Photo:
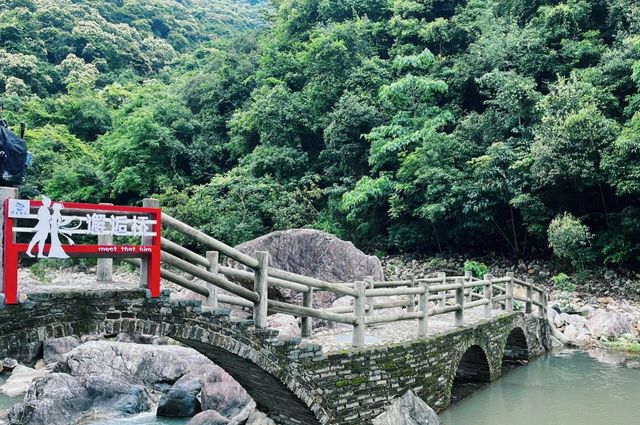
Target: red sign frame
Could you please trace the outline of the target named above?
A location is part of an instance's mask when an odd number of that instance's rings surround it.
[[[98,204],[63,202],[55,202],[63,205],[65,210],[84,212],[95,212],[145,215],[151,216],[155,223],[150,225],[156,236],[148,236],[153,239],[151,245],[73,245],[67,244],[63,245],[65,253],[71,257],[139,258],[147,258],[147,286],[152,298],[158,298],[160,294],[161,235],[161,208],[155,208],[105,205]],[[14,223],[16,219],[9,217],[9,205],[10,199],[6,199],[4,205],[4,238],[3,271],[5,304],[17,304],[18,276],[18,261],[20,254],[27,253],[28,243],[14,243]],[[30,200],[30,208],[36,208],[43,205],[42,201]],[[51,245],[48,243],[44,245],[44,253],[48,253]]]

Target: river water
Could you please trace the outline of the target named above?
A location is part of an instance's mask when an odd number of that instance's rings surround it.
[[[23,401],[23,396],[16,397],[12,398],[7,396],[3,394],[0,394],[0,425],[2,425],[6,415],[6,411],[14,404]],[[8,374],[0,374],[0,385],[3,385],[9,376]]]
[[[190,421],[187,419],[182,419],[160,418],[155,416],[155,413],[150,412],[148,413],[144,413],[133,417],[120,419],[111,419],[100,421],[95,421],[87,422],[87,424],[96,425],[183,425]]]
[[[615,354],[607,355],[601,352],[565,351],[558,353],[551,353],[532,361],[528,365],[516,368],[495,382],[479,390],[449,407],[441,416],[445,425],[640,425],[640,369],[631,367],[638,365],[637,360],[630,359],[624,360]]]
[[[640,425],[640,368],[631,367],[638,365],[638,359],[624,359],[621,355],[578,351],[565,351],[546,355],[532,361],[528,365],[516,368],[495,382],[486,386],[453,405],[441,415],[443,422],[448,425]],[[156,418],[153,413],[146,413],[132,418],[89,422],[93,425],[182,425],[189,421]],[[0,425],[3,421],[1,412],[22,399],[10,399],[0,395]],[[6,380],[7,374],[0,376],[0,385]]]

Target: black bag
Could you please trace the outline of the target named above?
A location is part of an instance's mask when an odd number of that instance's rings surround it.
[[[5,122],[0,122],[0,161],[1,179],[5,184],[16,185],[21,184],[26,172],[28,152],[26,142],[20,137],[14,133],[7,127]]]

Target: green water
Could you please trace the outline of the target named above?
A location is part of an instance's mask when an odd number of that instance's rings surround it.
[[[6,418],[6,413],[14,404],[23,401],[23,395],[13,398],[8,397],[4,394],[0,394],[0,424],[3,424],[3,422]],[[10,375],[5,373],[6,374],[0,374],[0,385],[3,385]]]
[[[440,415],[445,425],[640,425],[640,369],[636,368],[637,360],[623,360],[615,355],[609,356],[602,353],[588,353],[580,351],[569,351],[546,355],[510,372],[500,379],[453,405]]]

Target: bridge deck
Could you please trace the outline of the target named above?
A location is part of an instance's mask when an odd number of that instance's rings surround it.
[[[416,320],[374,325],[366,329],[365,343],[367,347],[383,346],[417,340],[417,328],[418,324]],[[334,329],[317,332],[309,338],[304,338],[303,342],[320,345],[324,353],[350,349],[352,332],[350,327],[342,327]],[[427,337],[441,334],[456,328],[454,324],[454,312],[429,318]],[[465,327],[485,320],[483,306],[465,310]],[[492,315],[493,319],[506,313],[500,309],[494,309]]]
[[[139,287],[135,282],[136,274],[121,272],[114,274],[114,281],[108,283],[96,282],[94,274],[79,272],[62,274],[49,283],[38,282],[33,276],[25,276],[21,283],[21,292],[26,294],[35,293],[67,292],[101,290],[129,290]],[[417,320],[374,325],[366,329],[366,346],[371,347],[408,342],[417,339]],[[343,350],[351,348],[352,340],[352,327],[338,324],[338,328],[316,332],[310,337],[303,339],[303,343],[308,343],[320,345],[325,353]],[[428,318],[428,337],[440,334],[455,329],[454,313],[449,313]],[[465,326],[469,326],[484,320],[483,306],[465,310]],[[493,309],[492,318],[506,313],[500,309]],[[172,283],[165,283],[165,286],[173,287]]]

